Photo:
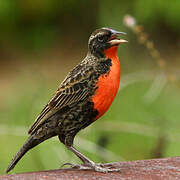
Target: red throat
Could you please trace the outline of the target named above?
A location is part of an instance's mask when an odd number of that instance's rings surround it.
[[[99,78],[97,85],[98,88],[97,89],[94,96],[93,95],[92,100],[94,103],[94,108],[98,111],[98,115],[95,120],[102,116],[109,108],[113,101],[116,95],[119,88],[120,76],[120,65],[119,60],[117,54],[117,46],[114,46],[106,50],[105,51],[105,57],[111,59],[112,65],[110,68],[110,70],[108,73],[101,76]]]
[[[113,46],[104,51],[106,58],[110,58],[110,59],[115,57],[119,58],[117,56],[117,50],[118,46]]]

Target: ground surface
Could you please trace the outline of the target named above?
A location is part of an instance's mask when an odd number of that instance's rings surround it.
[[[121,168],[121,172],[106,173],[102,173],[91,171],[87,171],[72,169],[53,170],[36,172],[31,172],[20,174],[6,175],[0,176],[0,180],[37,180],[35,179],[42,180],[49,179],[53,180],[62,179],[64,180],[69,179],[67,180],[74,179],[72,180],[79,179],[83,180],[92,179],[107,179],[136,180],[176,180],[180,179],[180,157],[175,157],[171,158],[159,159],[147,160],[133,161],[123,162],[119,162],[110,164],[106,164],[106,166],[109,166],[113,168]]]

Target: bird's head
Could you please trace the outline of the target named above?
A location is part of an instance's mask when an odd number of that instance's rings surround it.
[[[89,39],[88,46],[88,48],[89,52],[95,56],[99,57],[103,57],[105,56],[104,51],[114,46],[117,46],[122,43],[126,43],[127,41],[123,39],[118,38],[118,35],[123,34],[127,34],[123,32],[119,32],[114,30],[110,28],[102,28],[94,31],[91,35]]]

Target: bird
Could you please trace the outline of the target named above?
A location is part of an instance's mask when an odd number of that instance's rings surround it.
[[[108,172],[113,171],[112,169],[105,167],[101,164],[97,164],[81,153],[74,147],[73,142],[75,137],[78,132],[93,123],[103,115],[109,108],[117,94],[120,82],[120,62],[117,53],[117,49],[120,44],[129,42],[127,40],[121,39],[120,40],[119,35],[125,35],[126,33],[115,30],[111,28],[103,27],[104,28],[97,29],[90,35],[88,43],[88,49],[86,57],[68,73],[63,82],[62,82],[53,96],[47,104],[42,110],[40,114],[28,131],[29,136],[25,143],[14,157],[7,168],[6,173],[12,170],[18,162],[28,151],[44,141],[54,136],[58,136],[60,142],[62,143],[80,159],[83,164],[79,165],[69,163],[65,163],[75,168],[84,169],[91,169],[100,172]]]

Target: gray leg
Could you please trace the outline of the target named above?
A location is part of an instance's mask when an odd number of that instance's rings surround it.
[[[83,163],[82,165],[76,165],[69,163],[63,164],[65,165],[69,165],[73,168],[81,169],[83,170],[87,170],[92,169],[98,172],[105,172],[103,173],[110,172],[116,172],[121,170],[119,169],[112,169],[108,167],[104,167],[104,165],[102,164],[96,164],[81,153],[72,146],[68,147],[67,145],[67,148],[71,151],[79,158],[80,158]]]
[[[82,162],[86,165],[94,165],[95,163],[89,159],[84,155],[77,150],[72,146],[68,147],[67,148],[73,152],[76,156],[80,158]]]

